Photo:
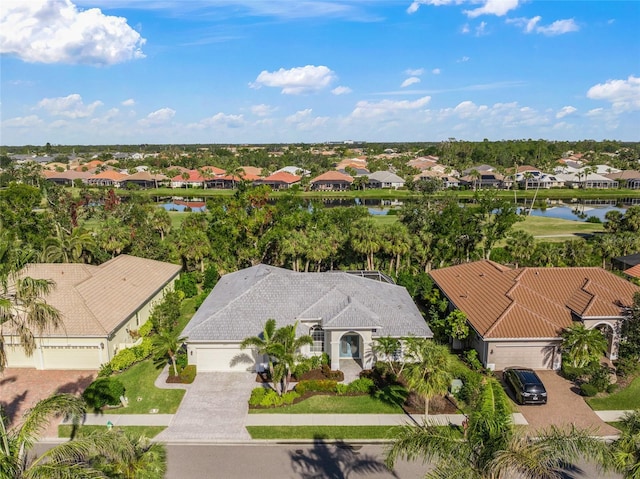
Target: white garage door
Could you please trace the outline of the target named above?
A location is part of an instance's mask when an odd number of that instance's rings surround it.
[[[68,347],[44,347],[42,351],[44,359],[44,369],[76,369],[81,370],[85,369],[90,370],[99,369],[100,365],[99,358],[99,351],[98,347]]]
[[[556,343],[518,344],[499,344],[493,343],[489,347],[488,363],[494,363],[496,370],[502,370],[507,367],[514,366],[526,367],[534,369],[553,369],[556,358]]]
[[[196,357],[195,361],[198,371],[251,371],[255,369],[255,360],[253,359],[251,349],[243,350],[237,345],[226,345],[200,346],[192,347]]]
[[[24,352],[23,348],[19,347],[7,346],[6,348],[7,360],[7,367],[12,368],[32,368],[36,367],[39,351],[34,351],[33,355],[29,357]]]

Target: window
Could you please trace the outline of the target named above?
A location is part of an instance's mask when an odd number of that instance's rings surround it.
[[[313,339],[313,343],[311,346],[311,352],[324,352],[324,332],[320,326],[313,326],[310,330],[310,335]]]

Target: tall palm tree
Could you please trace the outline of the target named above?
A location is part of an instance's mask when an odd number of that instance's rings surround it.
[[[562,348],[566,353],[571,365],[576,368],[582,368],[595,361],[599,360],[607,349],[607,340],[601,332],[597,329],[588,329],[581,323],[577,323],[565,329],[561,334],[563,339]]]
[[[428,415],[429,401],[434,396],[446,393],[452,378],[450,370],[452,361],[450,352],[446,346],[437,344],[430,340],[418,339],[407,340],[407,350],[405,356],[406,365],[403,374],[409,388],[424,398],[425,402],[425,419]]]
[[[611,444],[612,452],[612,462],[614,467],[618,472],[622,473],[624,478],[629,479],[640,479],[640,408],[625,414],[622,419],[621,432],[620,436]]]
[[[381,249],[381,231],[371,219],[367,218],[358,221],[353,225],[351,241],[352,248],[358,253],[366,255],[366,268],[369,270],[375,270],[375,254]]]
[[[80,227],[68,231],[56,224],[56,234],[47,238],[45,241],[41,259],[45,262],[64,263],[77,263],[82,262],[87,263],[91,262],[92,256],[96,248],[95,234]]]
[[[276,326],[276,320],[270,317],[264,324],[262,333],[259,335],[246,338],[241,342],[240,349],[245,349],[251,347],[255,348],[257,353],[267,357],[268,367],[270,377],[273,383],[273,389],[277,391],[276,382],[274,379],[274,359],[271,353],[271,351],[275,342]]]
[[[517,269],[521,263],[530,259],[533,253],[535,241],[532,235],[522,230],[513,230],[509,235],[506,241],[505,249],[510,253]]]
[[[603,463],[608,456],[606,444],[591,435],[590,431],[580,430],[572,426],[565,430],[555,427],[527,436],[523,430],[516,430],[511,421],[511,405],[500,384],[494,379],[489,379],[482,389],[476,409],[469,417],[462,440],[458,428],[429,425],[425,422],[421,427],[408,424],[401,427],[393,443],[387,450],[387,463],[391,468],[398,457],[410,460],[435,461],[435,469],[426,474],[425,478],[503,479],[518,477],[534,479],[562,479],[571,469],[571,462],[583,457]]]
[[[46,302],[45,298],[56,285],[52,280],[36,279],[29,277],[18,277],[17,272],[13,272],[11,285],[3,280],[0,286],[0,373],[6,368],[7,362],[5,336],[16,336],[20,346],[28,356],[32,355],[36,347],[36,336],[42,335],[45,331],[62,328],[63,324],[61,314],[57,309]]]
[[[157,366],[164,366],[168,357],[172,365],[174,376],[178,375],[176,360],[179,348],[186,341],[187,337],[185,336],[180,336],[179,331],[175,330],[165,330],[161,331],[152,338],[152,353]]]
[[[296,336],[298,321],[293,324],[287,325],[277,329],[274,335],[274,343],[269,352],[275,357],[277,361],[274,367],[275,376],[281,380],[281,394],[287,393],[292,373],[295,366],[301,359],[300,349],[306,345],[313,345],[313,338],[308,334]]]
[[[4,416],[0,410],[0,477],[13,479],[32,478],[76,478],[105,477],[91,462],[97,457],[104,457],[105,461],[120,460],[128,460],[132,452],[124,447],[119,438],[113,434],[90,435],[56,445],[38,456],[31,454],[32,449],[42,433],[53,418],[63,416],[73,419],[73,423],[77,426],[85,410],[85,402],[79,397],[68,394],[57,394],[41,400],[28,411],[20,424],[10,429],[7,428]]]
[[[167,454],[164,445],[152,441],[145,436],[137,436],[121,431],[113,431],[112,434],[118,438],[121,449],[120,454],[117,454],[115,459],[108,460],[102,457],[93,462],[98,469],[105,473],[107,477],[121,479],[163,479],[167,469]]]

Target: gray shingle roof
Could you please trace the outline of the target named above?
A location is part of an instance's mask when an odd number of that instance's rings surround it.
[[[121,323],[132,315],[182,270],[179,265],[126,255],[120,255],[98,266],[70,263],[32,263],[20,272],[22,276],[54,280],[56,285],[52,292],[46,297],[46,301],[61,312],[64,323],[64,330],[51,331],[47,336],[104,336],[113,332]]]
[[[328,329],[378,329],[374,336],[408,336],[433,337],[432,333],[410,296],[404,287],[376,281],[341,272],[301,273],[262,264],[223,276],[183,331],[190,341],[229,341],[238,342],[250,336],[259,335],[267,319],[274,318],[279,327],[305,319],[320,319],[322,326]],[[298,333],[306,332],[306,327],[301,325]]]

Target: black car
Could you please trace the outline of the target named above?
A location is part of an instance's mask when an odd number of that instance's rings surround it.
[[[520,404],[546,404],[547,400],[547,393],[544,385],[533,369],[514,367],[503,370],[503,377],[506,384],[512,391],[516,401]]]

